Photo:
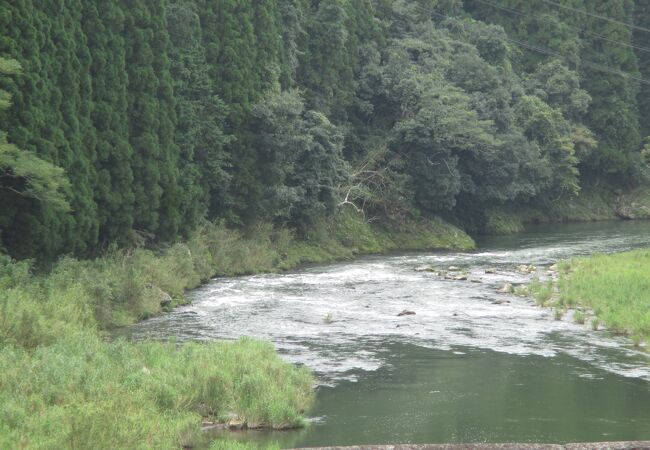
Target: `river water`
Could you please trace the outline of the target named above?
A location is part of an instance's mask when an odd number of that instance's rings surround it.
[[[193,304],[136,325],[127,331],[135,339],[215,340],[251,336],[271,341],[285,359],[311,368],[318,378],[317,401],[311,415],[311,425],[302,431],[271,433],[251,432],[237,436],[257,443],[278,442],[284,447],[334,445],[457,442],[560,442],[650,439],[650,355],[633,347],[627,339],[571,322],[570,315],[556,322],[550,310],[538,307],[529,299],[495,292],[503,283],[527,283],[534,277],[547,277],[545,267],[565,258],[602,252],[617,252],[650,245],[650,222],[607,222],[603,223],[539,226],[514,236],[485,238],[474,252],[433,252],[362,257],[354,261],[307,268],[286,273],[217,279],[190,294]],[[424,265],[442,269],[456,266],[469,275],[466,281],[450,281],[434,273],[415,271]],[[535,275],[518,273],[519,264],[533,264],[539,269]],[[416,314],[398,316],[405,309]]]

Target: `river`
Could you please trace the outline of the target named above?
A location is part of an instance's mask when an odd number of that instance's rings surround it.
[[[556,322],[550,310],[538,307],[529,299],[495,292],[503,283],[527,283],[535,276],[546,277],[545,267],[561,259],[601,252],[618,252],[640,247],[650,247],[650,222],[606,222],[531,227],[525,234],[480,239],[477,251],[413,253],[363,257],[356,260],[276,274],[217,279],[191,293],[192,304],[134,326],[127,331],[134,339],[214,340],[251,336],[271,341],[285,359],[312,368],[318,379],[317,402],[310,415],[311,425],[304,430],[287,432],[250,432],[236,436],[258,443],[279,442],[283,447],[333,445],[460,442],[564,442],[650,439],[650,355],[633,347],[627,339],[572,322],[569,316]],[[445,269],[455,265],[468,273],[468,281],[451,281],[433,273],[414,270],[422,265]],[[540,269],[535,275],[518,273],[516,266],[531,263]],[[398,316],[405,309],[416,314]]]

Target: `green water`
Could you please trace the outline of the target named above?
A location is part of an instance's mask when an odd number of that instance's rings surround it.
[[[296,444],[300,445],[397,443],[448,442],[545,442],[650,439],[650,386],[646,380],[624,379],[603,371],[590,378],[579,376],[582,363],[565,355],[551,359],[537,356],[518,357],[487,351],[469,351],[464,355],[425,349],[413,346],[394,346],[395,355],[390,361],[390,366],[379,370],[366,377],[359,383],[343,383],[333,389],[326,388],[319,392],[319,402],[313,414],[327,414],[327,427],[316,427]]]
[[[514,356],[496,352],[465,349],[442,351],[410,345],[393,344],[385,347],[390,353],[386,365],[376,371],[362,374],[356,382],[344,381],[333,387],[320,387],[312,416],[322,417],[305,430],[292,432],[230,434],[229,436],[255,442],[262,448],[268,443],[277,442],[284,448],[293,447],[413,443],[535,442],[545,443],[632,440],[650,440],[650,382],[635,378],[626,378],[603,371],[594,371],[592,367],[576,359],[563,355],[552,358],[536,356]]]

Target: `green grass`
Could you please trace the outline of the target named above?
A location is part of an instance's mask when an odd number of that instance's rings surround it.
[[[573,315],[573,319],[575,323],[580,324],[584,324],[586,319],[586,316],[584,312],[579,310],[576,310]]]
[[[647,341],[650,337],[650,266],[650,250],[638,250],[614,255],[599,255],[573,260],[568,274],[562,276],[559,284],[560,292],[560,304],[567,307],[584,306],[591,308],[597,317],[611,330],[631,336],[635,342]]]
[[[552,298],[555,289],[552,281],[547,281],[546,283],[542,283],[535,279],[528,287],[528,294],[532,296],[535,300],[538,305],[543,306],[547,306]]]
[[[506,235],[521,232],[524,230],[524,224],[520,215],[504,209],[497,209],[499,208],[489,210],[485,213],[486,219],[482,232],[489,235]]]
[[[583,324],[588,322],[594,331],[604,325],[613,332],[630,336],[633,342],[637,345],[650,340],[650,255],[650,249],[645,249],[611,255],[597,255],[560,262],[555,266],[560,279],[556,281],[549,280],[545,284],[534,280],[528,287],[528,292],[540,306],[554,307],[554,320],[560,320],[568,310],[574,309],[573,319],[576,323]]]
[[[281,361],[270,344],[247,339],[231,343],[220,342],[208,344],[129,343],[123,340],[107,344],[94,333],[85,332],[68,336],[54,344],[29,351],[8,346],[0,350],[0,405],[0,448],[59,449],[117,449],[136,448],[177,449],[182,445],[188,445],[197,440],[201,418],[208,417],[224,421],[230,417],[251,427],[264,426],[278,428],[294,427],[302,424],[302,414],[311,405],[313,379],[306,369],[300,369]]]

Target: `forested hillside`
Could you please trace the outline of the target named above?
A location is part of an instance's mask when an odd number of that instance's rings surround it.
[[[580,193],[581,187],[597,185],[620,191],[645,182],[650,147],[643,148],[650,131],[650,8],[645,0],[252,0],[16,0],[0,2],[0,175],[0,239],[11,256],[51,258],[66,252],[90,257],[114,242],[128,246],[141,241],[172,241],[187,234],[203,220],[221,220],[234,228],[266,221],[300,231],[342,205],[383,221],[434,215],[479,228],[488,210],[506,205],[547,205]]]

